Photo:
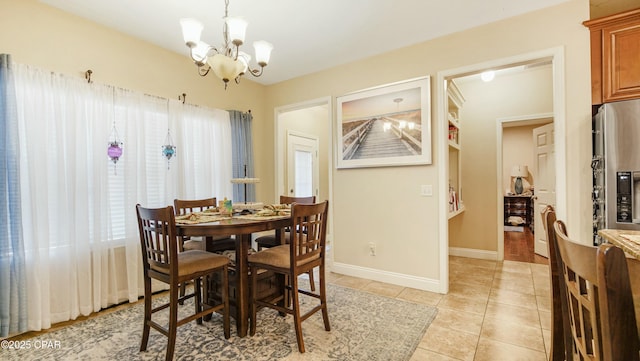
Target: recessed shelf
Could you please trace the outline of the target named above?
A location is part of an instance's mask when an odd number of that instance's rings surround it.
[[[465,211],[465,208],[462,204],[459,209],[455,211],[449,212],[448,219],[454,218],[455,217],[461,214]]]

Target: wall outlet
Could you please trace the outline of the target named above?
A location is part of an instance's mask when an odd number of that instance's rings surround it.
[[[369,242],[369,252],[370,256],[376,256],[376,243],[374,242]]]

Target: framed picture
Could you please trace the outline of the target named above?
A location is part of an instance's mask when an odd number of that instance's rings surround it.
[[[431,164],[430,78],[428,76],[358,91],[337,98],[337,168],[349,168],[395,166],[423,164]]]

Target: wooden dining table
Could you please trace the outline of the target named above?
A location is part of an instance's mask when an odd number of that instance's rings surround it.
[[[235,235],[236,254],[235,261],[236,275],[235,279],[236,297],[236,312],[233,316],[236,320],[237,332],[238,336],[243,337],[247,335],[249,321],[249,284],[247,256],[251,247],[251,237],[253,233],[272,230],[276,230],[276,237],[283,241],[283,229],[290,226],[291,220],[290,216],[263,217],[252,215],[236,215],[232,216],[209,222],[185,224],[176,220],[177,235],[185,237],[210,237]]]
[[[625,253],[627,257],[627,264],[629,272],[629,276],[633,295],[636,317],[636,321],[638,324],[638,330],[640,335],[640,231],[613,229],[603,229],[598,231],[598,235],[602,237],[606,242],[620,247]]]

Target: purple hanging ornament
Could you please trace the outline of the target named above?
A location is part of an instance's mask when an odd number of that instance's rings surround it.
[[[123,147],[122,149],[123,143],[119,139],[118,133],[115,124],[114,120],[112,132],[108,144],[107,154],[109,158],[114,164],[114,175],[117,174],[116,165],[123,153]]]

